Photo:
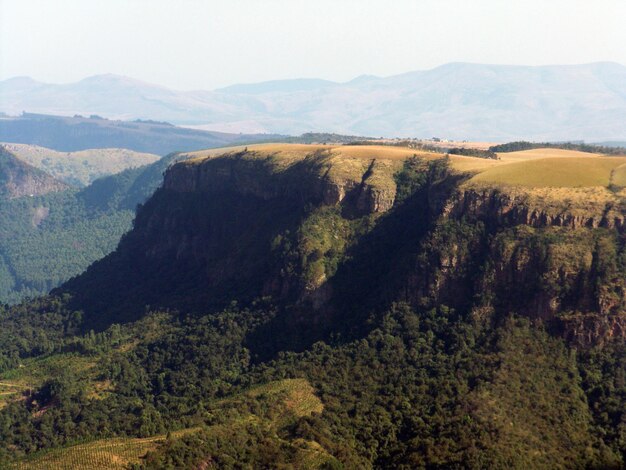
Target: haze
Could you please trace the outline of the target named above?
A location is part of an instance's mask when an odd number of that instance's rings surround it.
[[[64,83],[101,73],[116,73],[182,90],[215,88],[232,84],[285,78],[316,77],[343,82],[362,74],[386,76],[413,70],[426,69],[452,61],[503,64],[539,65],[612,61],[626,64],[626,29],[622,27],[626,12],[626,3],[622,1],[511,1],[489,0],[468,2],[459,0],[393,1],[329,1],[301,2],[277,0],[255,1],[180,1],[148,0],[95,2],[73,1],[0,0],[0,79],[26,75],[45,82]]]

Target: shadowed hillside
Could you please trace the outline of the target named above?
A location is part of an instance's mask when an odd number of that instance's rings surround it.
[[[0,311],[0,457],[21,469],[44,462],[54,467],[113,455],[142,469],[223,467],[354,468],[622,468],[626,455],[622,431],[626,406],[626,257],[626,195],[617,185],[624,158],[550,149],[498,154],[498,159],[435,153],[391,146],[265,144],[195,152],[166,170],[162,186],[138,210],[135,222],[115,251],[47,296]]]

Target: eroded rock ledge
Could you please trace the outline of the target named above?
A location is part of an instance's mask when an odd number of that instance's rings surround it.
[[[575,229],[583,227],[615,229],[621,232],[626,231],[626,216],[618,201],[603,202],[599,201],[582,204],[566,200],[546,201],[538,200],[527,193],[517,190],[504,191],[500,189],[488,188],[462,188],[447,203],[443,212],[444,216],[456,218],[467,216],[475,218],[487,219],[501,225],[526,225],[537,228],[550,226],[567,227]]]
[[[360,212],[366,213],[385,212],[392,208],[395,199],[396,187],[393,175],[398,167],[391,162],[380,162],[375,160],[337,158],[327,153],[313,154],[297,161],[292,161],[271,155],[265,155],[254,152],[240,152],[193,162],[183,162],[172,166],[165,175],[164,189],[179,192],[187,192],[216,193],[226,191],[234,191],[241,194],[254,196],[266,200],[283,197],[294,198],[307,202],[335,205],[349,199]]]

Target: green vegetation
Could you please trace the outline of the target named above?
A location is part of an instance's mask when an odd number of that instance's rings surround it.
[[[447,153],[454,155],[458,155],[475,157],[482,158],[493,159],[497,159],[497,153],[491,149],[486,150],[471,148],[456,147],[448,149]]]
[[[363,338],[341,344],[318,343],[304,353],[284,353],[271,362],[252,363],[244,342],[248,333],[272,317],[260,303],[255,310],[231,309],[222,313],[173,322],[171,331],[151,338],[122,328],[125,346],[113,346],[114,339],[100,341],[100,351],[87,354],[100,374],[90,379],[75,381],[72,373],[50,380],[33,393],[33,399],[10,401],[0,412],[3,445],[18,447],[7,458],[15,459],[16,468],[60,468],[73,463],[97,464],[99,458],[118,456],[113,462],[135,463],[146,469],[172,466],[191,468],[209,460],[229,469],[237,463],[260,467],[278,463],[303,468],[437,467],[455,465],[472,468],[545,468],[619,465],[618,441],[601,442],[602,423],[594,421],[585,400],[586,379],[582,383],[577,369],[592,373],[563,343],[527,320],[511,317],[494,328],[486,328],[443,306],[436,310],[417,312],[404,303],[392,306]],[[111,392],[98,398],[86,391],[104,377],[112,382]],[[595,398],[598,416],[609,403],[622,413],[618,403]],[[625,386],[604,392],[615,398],[626,391]],[[143,327],[159,317],[146,317]],[[90,341],[84,336],[77,343]]]
[[[159,190],[138,212],[134,227],[115,251],[49,296],[0,310],[0,460],[18,468],[60,468],[83,465],[140,469],[177,468],[476,468],[622,468],[626,461],[626,352],[620,327],[625,320],[626,238],[614,227],[528,225],[488,211],[458,211],[459,186],[470,177],[450,172],[450,158],[413,157],[396,148],[390,161],[370,157],[381,149],[345,149],[343,165],[332,166],[343,154],[324,150],[312,156],[299,146],[288,146],[283,161],[274,147],[268,156],[257,149],[179,166],[176,184],[185,185],[196,170],[208,183],[194,191]],[[105,202],[95,196],[101,211],[124,203],[130,188]],[[368,197],[381,204],[393,189],[393,203],[383,212],[362,203]],[[489,203],[499,208],[499,201],[488,192]]]
[[[112,251],[121,237],[130,227],[134,213],[130,210],[103,212],[90,210],[75,192],[70,191],[37,198],[24,198],[6,202],[0,208],[0,222],[1,226],[0,253],[7,266],[1,282],[0,299],[6,302],[14,302],[24,297],[30,297],[47,292],[69,278],[85,269],[88,265]]]
[[[607,155],[626,155],[626,148],[622,147],[597,145],[593,144],[575,143],[570,142],[554,143],[546,142],[542,143],[522,141],[516,141],[489,147],[489,151],[497,153],[502,152],[512,152],[542,148],[549,148],[569,150]]]
[[[96,180],[89,186],[81,190],[67,190],[34,197],[26,196],[13,199],[3,199],[0,205],[0,303],[14,303],[26,298],[47,293],[68,279],[81,273],[92,263],[114,250],[123,234],[131,228],[136,205],[143,202],[161,182],[162,172],[177,156],[170,155],[149,166],[124,171],[118,174]]]
[[[153,163],[161,157],[153,154],[140,153],[125,149],[114,148],[110,149],[91,149],[74,152],[63,153],[47,148],[34,145],[4,143],[4,147],[14,153],[17,157],[31,165],[44,171],[55,178],[75,187],[83,187],[88,185],[98,178],[118,173],[127,169],[147,165]]]

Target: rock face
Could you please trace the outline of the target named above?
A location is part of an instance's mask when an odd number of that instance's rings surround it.
[[[353,199],[354,208],[363,213],[387,212],[393,206],[396,190],[393,178],[393,168],[379,164],[374,161],[353,161],[349,169],[346,163],[323,152],[316,153],[294,162],[280,162],[271,155],[265,155],[254,152],[240,152],[217,158],[175,165],[166,172],[163,186],[165,190],[183,193],[218,193],[226,191],[234,191],[243,195],[249,195],[265,200],[277,198],[292,198],[316,204],[336,205],[348,198]]]
[[[626,339],[626,314],[605,315],[590,314],[582,315],[573,315],[562,318],[563,332],[565,338],[574,343],[582,346],[597,345],[603,345],[611,341],[622,341]]]
[[[49,193],[68,189],[68,186],[43,172],[21,161],[0,145],[0,197],[15,198],[25,196],[37,196]]]
[[[548,324],[573,342],[586,346],[626,338],[626,330],[622,329],[626,312],[625,215],[623,206],[618,203],[552,204],[544,204],[518,189],[470,188],[461,185],[443,204],[439,223],[409,280],[409,298],[415,302],[427,296],[433,296],[436,302],[477,312],[514,312]]]
[[[622,233],[626,229],[626,214],[613,204],[608,204],[603,207],[596,208],[596,213],[581,214],[570,211],[568,207],[550,210],[540,207],[533,206],[526,194],[511,194],[498,189],[488,188],[481,189],[469,188],[460,191],[449,201],[443,214],[452,217],[470,216],[480,218],[487,218],[498,224],[507,225],[525,225],[538,228],[551,226],[562,227],[567,227],[575,229],[583,227],[616,229]]]
[[[467,187],[459,176],[425,162],[415,177],[412,195],[398,201],[397,172],[404,171],[401,163],[383,159],[339,158],[324,150],[289,158],[268,152],[243,152],[177,163],[166,172],[163,186],[138,212],[133,230],[123,239],[117,251],[63,288],[77,295],[77,307],[89,312],[106,312],[110,321],[123,321],[141,313],[146,304],[170,308],[211,310],[232,301],[269,297],[286,311],[283,321],[295,330],[321,328],[331,317],[347,326],[365,321],[372,306],[404,299],[422,308],[447,306],[485,321],[495,321],[499,315],[513,312],[544,323],[577,344],[590,345],[626,338],[624,323],[626,312],[626,260],[623,208],[619,205],[542,204],[525,191]],[[143,302],[133,312],[132,303],[136,297]],[[93,298],[107,299],[93,305]]]
[[[105,312],[111,321],[123,321],[141,313],[146,304],[177,308],[211,308],[234,299],[249,299],[269,295],[281,302],[311,303],[319,312],[326,307],[332,288],[327,282],[332,266],[327,257],[339,258],[346,247],[354,226],[369,217],[377,217],[393,208],[396,191],[394,175],[401,164],[360,158],[344,159],[327,152],[315,152],[294,158],[266,153],[244,151],[201,160],[190,160],[173,165],[165,174],[163,185],[145,205],[138,210],[133,230],[123,238],[117,251],[62,288],[73,292],[82,309],[86,301],[94,314]],[[142,298],[143,305],[123,310],[115,301],[93,302],[109,290],[115,298]],[[303,229],[310,217],[320,220]]]

